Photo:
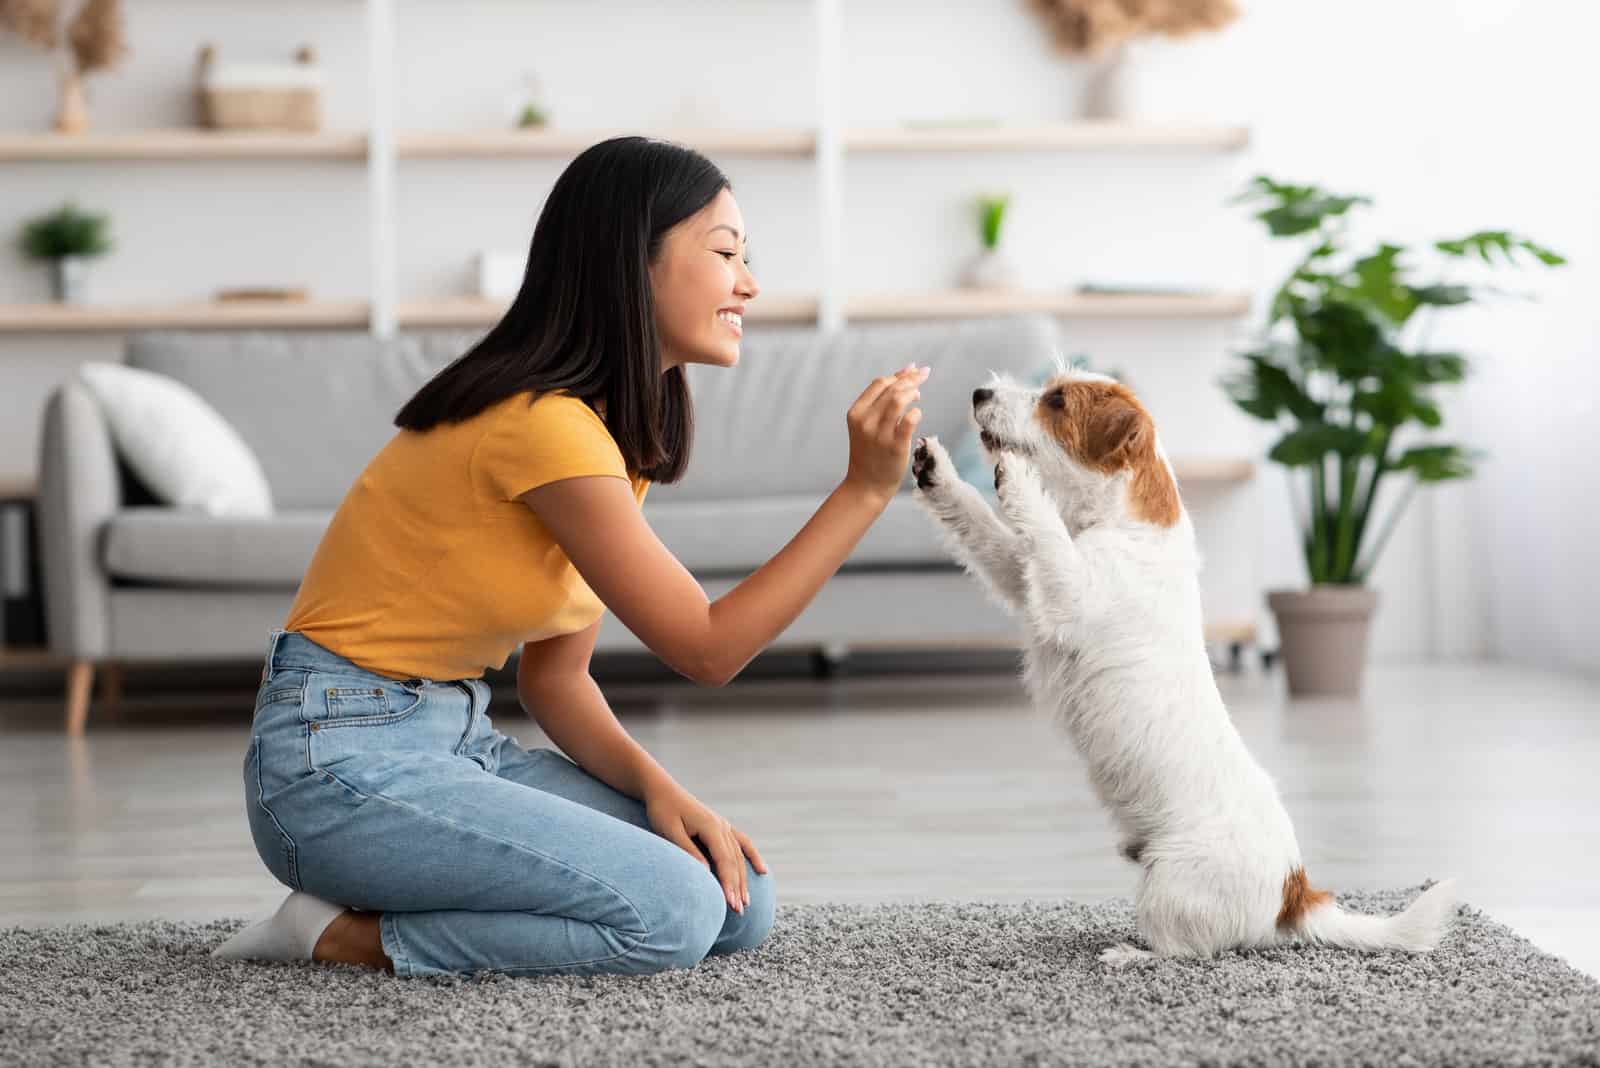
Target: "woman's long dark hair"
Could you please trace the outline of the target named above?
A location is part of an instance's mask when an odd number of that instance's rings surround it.
[[[507,312],[483,338],[424,385],[394,418],[398,427],[423,432],[442,422],[460,422],[521,391],[565,390],[589,404],[604,400],[604,419],[629,468],[654,482],[673,483],[686,469],[693,433],[692,403],[682,365],[662,374],[660,346],[648,270],[668,230],[710,203],[730,182],[714,164],[691,148],[641,137],[621,137],[595,144],[576,157],[556,181],[536,224],[522,286]]]

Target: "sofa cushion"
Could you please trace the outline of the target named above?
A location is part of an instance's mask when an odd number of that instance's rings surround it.
[[[331,510],[282,510],[267,518],[212,517],[190,511],[158,507],[123,508],[108,521],[104,534],[103,557],[106,570],[117,579],[201,586],[297,588],[332,514]]]
[[[107,571],[119,580],[214,587],[298,587],[332,512],[312,509],[284,511],[263,519],[213,517],[171,508],[139,507],[120,510],[106,525],[103,557]],[[733,501],[645,501],[645,518],[670,551],[695,575],[746,574],[768,561],[799,531],[823,502],[818,495],[801,495]],[[951,564],[934,524],[907,492],[898,495],[863,537],[846,563],[846,568]]]
[[[216,516],[268,516],[274,511],[270,488],[255,453],[203,397],[185,384],[148,370],[92,360],[79,366],[78,377],[96,398],[120,456],[138,474],[140,482],[158,495],[163,503]]]
[[[278,508],[289,509],[335,508],[356,476],[394,433],[393,418],[400,408],[451,356],[416,335],[381,340],[365,333],[308,332],[150,333],[131,336],[127,350],[128,365],[161,373],[186,384],[210,402],[258,456]]]

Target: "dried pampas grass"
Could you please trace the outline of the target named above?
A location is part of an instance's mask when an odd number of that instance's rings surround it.
[[[109,68],[127,52],[120,0],[87,0],[69,28],[69,37],[79,71],[85,73]]]
[[[1137,35],[1158,33],[1174,37],[1223,28],[1239,16],[1235,0],[1028,0],[1029,7],[1046,21],[1057,49],[1066,53],[1096,55]]]
[[[48,51],[53,51],[60,45],[59,8],[57,0],[0,0],[0,26],[5,26],[31,44]]]

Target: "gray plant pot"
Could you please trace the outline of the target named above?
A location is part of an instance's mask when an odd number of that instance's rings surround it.
[[[87,293],[88,261],[86,257],[78,256],[64,256],[51,260],[50,267],[53,295],[57,302],[72,304],[81,304],[86,301]]]
[[[1361,688],[1367,653],[1369,625],[1378,600],[1376,591],[1360,586],[1319,585],[1307,591],[1270,591],[1267,599],[1277,621],[1289,690],[1292,695],[1357,695]]]

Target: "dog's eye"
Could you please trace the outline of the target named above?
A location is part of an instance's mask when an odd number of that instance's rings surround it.
[[[1066,398],[1063,391],[1055,391],[1046,395],[1044,399],[1046,404],[1050,407],[1056,409],[1064,409],[1066,405]]]

